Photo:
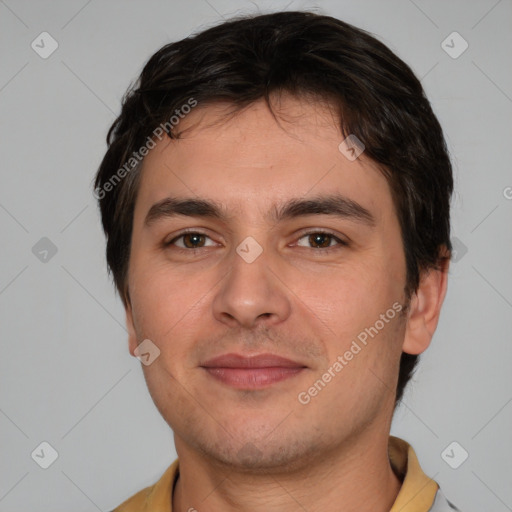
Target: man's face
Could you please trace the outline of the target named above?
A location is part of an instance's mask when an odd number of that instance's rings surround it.
[[[155,404],[174,431],[177,450],[199,450],[205,456],[238,467],[266,468],[301,463],[330,452],[356,436],[388,432],[406,323],[396,309],[404,305],[405,261],[399,225],[386,179],[364,154],[352,162],[337,148],[343,138],[331,112],[320,104],[286,97],[280,101],[280,127],[261,100],[232,119],[219,121],[225,106],[198,107],[177,125],[180,130],[195,125],[178,140],[161,140],[145,159],[135,210],[128,280],[131,306],[127,309],[131,352],[146,338],[157,346],[161,354],[143,371]],[[180,201],[193,200],[217,204],[219,217],[190,203],[174,214],[164,208],[150,208],[169,197]]]

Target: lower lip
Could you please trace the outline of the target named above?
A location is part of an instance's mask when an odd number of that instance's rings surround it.
[[[261,389],[269,386],[273,384],[293,377],[305,369],[301,367],[276,367],[254,368],[246,368],[206,367],[205,369],[211,376],[227,385],[240,389]]]

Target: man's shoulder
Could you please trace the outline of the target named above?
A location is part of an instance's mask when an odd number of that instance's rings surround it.
[[[172,493],[175,481],[179,473],[178,460],[175,460],[167,469],[156,483],[141,490],[116,507],[112,512],[172,512]]]
[[[141,490],[116,507],[112,512],[132,512],[145,510],[144,509],[150,495],[154,492],[155,485],[149,486]]]

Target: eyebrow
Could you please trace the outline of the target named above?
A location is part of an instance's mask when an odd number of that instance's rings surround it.
[[[284,220],[311,215],[330,215],[359,222],[371,226],[375,226],[375,218],[369,210],[358,203],[340,194],[314,197],[309,199],[299,198],[291,199],[281,205],[273,205],[268,216],[269,220],[276,223]],[[224,205],[215,201],[203,199],[168,197],[151,206],[146,216],[144,223],[147,227],[165,218],[172,218],[180,215],[184,216],[209,218],[223,221],[227,221],[235,215],[228,215]]]

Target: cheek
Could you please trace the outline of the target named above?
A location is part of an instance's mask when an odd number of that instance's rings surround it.
[[[202,317],[204,321],[204,301],[208,299],[208,281],[197,274],[184,275],[170,270],[169,266],[152,262],[148,262],[145,266],[139,267],[152,270],[138,273],[133,271],[131,279],[133,285],[131,294],[134,322],[139,340],[148,338],[158,346],[165,359],[171,361],[177,361],[182,354],[186,353],[188,345],[187,336],[191,339],[194,333],[194,325],[199,327]]]
[[[322,272],[312,273],[297,271],[287,274],[287,281],[294,284],[290,286],[296,296],[307,308],[310,315],[315,315],[326,323],[335,334],[343,335],[368,326],[369,321],[373,324],[395,301],[400,301],[402,284],[389,278],[391,269],[387,270],[377,260],[373,260],[363,264],[341,266],[337,268],[333,267]]]
[[[392,388],[394,376],[403,338],[402,325],[398,309],[402,308],[403,294],[403,270],[392,254],[383,261],[383,253],[375,250],[367,253],[356,262],[354,258],[349,264],[314,274],[303,272],[287,276],[290,281],[296,283],[293,289],[296,296],[300,298],[303,318],[308,318],[321,332],[328,363],[327,368],[322,368],[321,374],[341,356],[344,360],[344,369],[337,380],[341,387],[333,386],[341,393],[345,389],[359,390],[356,395],[384,384],[378,382],[377,375]]]

